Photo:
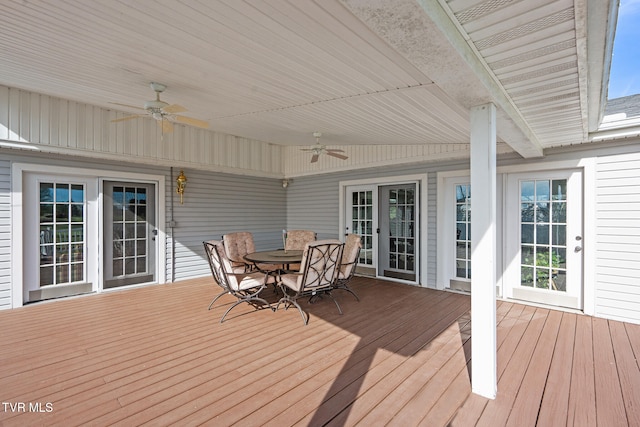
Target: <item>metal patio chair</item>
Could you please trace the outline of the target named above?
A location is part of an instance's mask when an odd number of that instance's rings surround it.
[[[349,292],[359,301],[359,297],[357,295],[348,285],[354,274],[359,260],[360,252],[362,245],[360,236],[355,234],[348,234],[345,240],[345,244],[343,252],[342,261],[339,268],[338,275],[334,283],[334,289],[340,289]]]
[[[242,273],[234,273],[230,260],[226,256],[222,241],[212,240],[203,242],[204,247],[214,280],[224,291],[216,296],[209,305],[209,311],[214,304],[222,295],[229,294],[233,296],[237,299],[226,311],[220,320],[221,324],[227,315],[233,308],[242,303],[248,303],[260,309],[266,306],[273,310],[273,307],[264,299],[259,297],[259,293],[271,282],[275,282],[275,278],[267,273],[258,271]]]
[[[281,266],[269,264],[258,264],[247,262],[244,258],[245,255],[256,251],[253,236],[251,232],[234,232],[225,234],[222,239],[226,256],[230,260],[234,273],[244,273],[253,271],[257,269],[263,272],[271,272],[283,267]]]
[[[284,248],[286,250],[304,250],[306,244],[317,240],[317,235],[315,231],[309,230],[290,230],[286,232],[286,236]],[[288,268],[292,271],[299,271],[301,267],[301,264],[291,264]]]
[[[309,316],[301,307],[298,302],[299,298],[308,296],[310,302],[324,295],[329,296],[335,303],[339,313],[343,314],[340,306],[331,293],[340,265],[344,244],[338,240],[330,239],[307,243],[304,249],[300,272],[279,274],[278,281],[284,296],[278,301],[276,311],[282,303],[286,309],[293,304],[299,311],[305,325],[309,322]]]

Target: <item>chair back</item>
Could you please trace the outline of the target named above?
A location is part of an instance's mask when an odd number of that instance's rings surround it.
[[[304,250],[306,243],[312,242],[316,240],[316,232],[309,230],[290,230],[286,232],[286,237],[285,250]]]
[[[298,292],[304,292],[317,290],[331,288],[337,276],[342,257],[344,244],[338,240],[332,239],[311,242],[306,244],[304,249],[300,272],[297,282]]]
[[[232,232],[224,235],[222,240],[224,247],[224,251],[226,256],[230,262],[232,267],[232,272],[241,273],[247,270],[244,258],[246,254],[255,252],[255,246],[252,233],[248,232]]]
[[[233,272],[232,266],[230,261],[225,254],[225,249],[223,243],[217,240],[213,240],[204,242],[205,252],[207,256],[213,277],[219,285],[228,291],[233,293],[239,289],[238,282]]]
[[[359,260],[359,256],[362,245],[360,236],[355,234],[348,234],[345,240],[345,246],[344,246],[342,262],[340,268],[340,278],[350,278],[354,273]]]

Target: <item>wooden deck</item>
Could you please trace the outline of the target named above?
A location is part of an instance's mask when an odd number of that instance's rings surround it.
[[[4,426],[55,425],[205,425],[336,426],[442,426],[523,426],[534,425],[619,426],[640,426],[640,372],[636,355],[640,355],[640,326],[505,302],[498,302],[498,398],[491,401],[470,393],[470,297],[358,277],[353,287],[362,299],[359,304],[349,293],[336,294],[345,313],[342,317],[328,298],[306,307],[312,317],[305,327],[297,310],[254,311],[246,304],[234,309],[223,324],[217,322],[232,300],[225,295],[210,312],[206,308],[217,289],[208,278],[48,302],[0,313],[2,344],[0,351],[0,424]]]

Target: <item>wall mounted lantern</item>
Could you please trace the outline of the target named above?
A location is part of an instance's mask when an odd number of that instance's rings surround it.
[[[180,173],[176,180],[177,185],[176,190],[176,191],[180,196],[180,203],[183,204],[183,196],[187,181],[187,177],[184,174],[183,170],[180,170]]]

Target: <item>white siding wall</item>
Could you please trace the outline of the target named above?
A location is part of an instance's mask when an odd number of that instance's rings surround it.
[[[609,318],[640,323],[640,153],[611,156],[598,158],[596,174],[596,260],[596,315]]]
[[[0,160],[0,309],[9,308],[11,303],[11,244],[10,201],[11,203],[10,188],[10,162],[6,160]]]

